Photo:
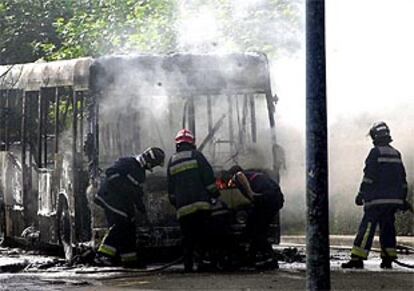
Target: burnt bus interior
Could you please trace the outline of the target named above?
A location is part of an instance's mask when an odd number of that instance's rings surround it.
[[[198,147],[208,158],[217,174],[237,163],[247,168],[266,168],[276,179],[278,172],[274,111],[274,99],[271,93],[267,60],[264,55],[251,53],[216,56],[179,54],[163,56],[109,56],[93,60],[89,58],[47,63],[5,66],[0,69],[0,131],[1,151],[0,190],[3,200],[3,216],[1,230],[5,238],[19,240],[23,236],[42,242],[63,245],[69,257],[72,243],[99,240],[106,226],[102,213],[91,201],[93,191],[87,191],[88,183],[97,186],[103,170],[120,156],[135,155],[150,146],[158,146],[166,150],[167,158],[175,151],[174,134],[184,126],[195,133]],[[147,176],[145,194],[148,218],[138,217],[138,246],[157,248],[178,245],[180,236],[174,210],[167,200],[165,168],[159,168]],[[237,190],[221,187],[222,197],[232,208],[243,210],[249,204]],[[269,238],[275,243],[279,242],[279,221],[277,216]],[[244,216],[241,211],[234,226],[242,228]]]
[[[89,68],[90,59],[81,59],[76,61],[3,66],[0,75],[0,105],[1,110],[0,125],[0,137],[1,145],[0,160],[2,164],[0,172],[0,190],[2,197],[2,234],[6,240],[22,242],[24,244],[36,242],[59,245],[71,244],[72,241],[82,241],[90,239],[90,212],[86,202],[85,189],[87,185],[87,162],[83,148],[87,134],[92,105],[88,92],[88,82],[83,73]]]

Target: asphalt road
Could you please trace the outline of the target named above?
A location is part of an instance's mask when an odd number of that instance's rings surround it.
[[[302,262],[289,263],[280,261],[280,269],[267,272],[249,271],[226,273],[198,273],[184,274],[182,265],[176,265],[162,272],[120,272],[116,269],[78,266],[71,268],[62,266],[43,269],[32,268],[15,273],[4,272],[0,274],[0,290],[97,290],[101,291],[110,290],[138,289],[145,290],[268,290],[276,289],[283,290],[304,290],[306,285],[306,264]],[[379,268],[380,259],[378,253],[373,252],[365,265],[365,270],[342,270],[339,265],[348,259],[349,250],[335,249],[331,253],[331,285],[333,290],[414,290],[414,270],[396,266],[391,270],[383,270]],[[39,260],[44,262],[52,258],[21,254],[16,254],[12,256],[0,257],[0,266],[2,261],[7,260],[9,265],[13,260],[27,260],[32,261]],[[414,264],[414,254],[400,255],[400,260],[410,264]],[[299,250],[302,254],[305,250],[299,246]],[[153,268],[157,266],[149,266]]]
[[[180,290],[270,290],[274,289],[283,290],[302,290],[306,289],[306,271],[292,271],[280,270],[260,273],[256,272],[223,274],[183,274],[167,272],[159,275],[144,276],[109,280],[104,280],[102,288],[110,290],[118,290],[121,288],[131,288],[157,290],[161,289]],[[414,290],[414,281],[413,273],[396,272],[392,271],[377,273],[362,271],[353,271],[349,272],[337,271],[331,272],[331,288],[334,290]]]

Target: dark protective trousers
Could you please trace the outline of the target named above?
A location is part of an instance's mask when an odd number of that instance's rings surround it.
[[[136,241],[136,226],[133,220],[115,213],[105,208],[105,213],[109,228],[98,249],[98,252],[106,256],[113,258],[115,262],[118,262],[124,265],[133,264],[137,262]]]
[[[222,267],[230,267],[230,265],[235,258],[235,252],[238,246],[237,241],[232,234],[231,227],[232,218],[230,210],[226,207],[215,209],[212,210],[211,215],[208,221],[207,235],[209,236],[207,250],[210,259],[212,263],[218,265],[218,263]]]
[[[274,202],[267,199],[259,199],[254,202],[254,206],[251,211],[248,218],[246,228],[247,234],[250,239],[250,244],[249,255],[252,257],[260,253],[261,255],[273,257],[273,252],[272,247],[268,240],[268,234],[271,222],[277,213],[277,206],[274,206]]]
[[[208,243],[207,226],[208,220],[210,215],[210,211],[197,211],[197,212],[190,214],[184,216],[179,218],[180,227],[182,234],[182,241],[184,260],[184,266],[186,271],[192,271],[193,265],[194,255],[195,251],[201,252],[206,249]]]
[[[351,251],[351,256],[367,259],[369,252],[371,248],[377,224],[379,225],[380,234],[381,254],[381,258],[396,258],[396,234],[394,222],[395,222],[395,214],[397,207],[393,205],[375,205],[364,209],[364,215],[360,224],[358,233],[355,239],[353,247]]]

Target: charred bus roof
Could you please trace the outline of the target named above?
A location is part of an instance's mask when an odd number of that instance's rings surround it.
[[[73,86],[75,90],[86,90],[91,85],[98,90],[106,90],[111,86],[117,88],[133,82],[142,88],[140,92],[148,95],[171,94],[192,94],[197,93],[201,94],[232,93],[268,93],[270,89],[269,75],[267,58],[264,54],[256,53],[222,55],[202,54],[142,55],[108,56],[96,59],[88,58],[39,63],[35,63],[0,66],[0,89],[22,89],[28,91],[36,91],[43,87]]]
[[[68,86],[72,86],[77,90],[83,90],[88,88],[89,84],[89,68],[94,59],[88,58],[80,58],[78,59],[68,60],[49,62],[8,65],[0,66],[0,89],[22,89],[26,91],[38,91],[40,88]]]
[[[264,54],[252,53],[217,55],[205,54],[174,54],[162,56],[150,56],[146,55],[130,56],[111,56],[99,58],[94,62],[92,71],[94,76],[92,80],[96,81],[95,85],[98,90],[110,87],[122,87],[126,84],[134,83],[141,87],[140,93],[151,95],[180,94],[193,94],[241,93],[268,93],[270,89],[269,75],[267,58]]]

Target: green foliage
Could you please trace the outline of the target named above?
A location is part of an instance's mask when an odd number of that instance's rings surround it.
[[[66,16],[68,10],[59,8],[66,6],[72,1],[59,0],[0,0],[0,64],[4,64],[30,62],[42,57],[44,54],[38,45],[42,43],[52,43],[56,46],[60,46],[60,40],[53,26],[54,21],[57,17]]]
[[[243,19],[236,18],[232,17],[227,29],[231,33],[234,40],[241,47],[247,50],[252,50],[263,51],[272,56],[276,56],[283,53],[293,53],[300,49],[302,37],[302,29],[300,5],[302,1],[276,0],[271,1],[262,1],[260,6],[255,9],[249,9]]]
[[[303,31],[301,19],[303,18],[301,6],[304,2],[301,0],[263,0],[249,1],[213,0],[207,1],[196,0],[189,2],[185,7],[189,14],[196,14],[203,7],[211,10],[215,15],[220,26],[222,37],[217,45],[229,48],[234,51],[261,51],[266,53],[272,57],[276,57],[284,53],[294,53],[300,48],[301,44]]]
[[[184,51],[210,52],[224,48],[230,51],[263,51],[276,57],[282,52],[295,52],[300,46],[302,34],[301,11],[302,0],[251,0],[247,1],[225,0],[212,0],[208,1],[196,0],[189,1],[185,0],[0,0],[0,59],[2,64],[24,62],[29,62],[42,58],[49,60],[66,59],[87,56],[98,56],[114,53],[166,53],[179,50]],[[191,38],[185,45],[179,41],[187,37],[180,24],[186,21],[186,16],[197,16],[205,8],[213,14],[217,24],[218,35],[216,39],[200,44],[191,44]],[[202,29],[196,32],[201,38],[205,35]],[[192,23],[188,23],[186,28],[191,28]]]
[[[174,7],[173,2],[164,0],[152,1],[108,0],[90,0],[88,1],[79,1],[74,9],[74,15],[70,18],[66,19],[62,17],[57,19],[54,24],[57,32],[62,40],[62,46],[58,48],[54,47],[52,43],[43,44],[44,50],[48,52],[49,59],[66,59],[84,56],[98,56],[113,53],[120,53],[132,51],[160,53],[173,49],[174,39],[171,23],[174,23]]]

